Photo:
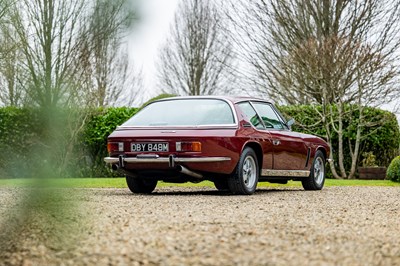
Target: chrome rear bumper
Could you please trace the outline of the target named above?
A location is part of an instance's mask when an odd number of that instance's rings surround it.
[[[123,162],[128,163],[171,163],[171,159],[172,160],[176,163],[203,163],[218,162],[231,161],[231,158],[227,157],[206,157],[188,158],[184,158],[174,157],[170,156],[170,157],[148,158],[126,157],[123,158]],[[103,159],[105,160],[104,161],[109,164],[115,164],[119,163],[120,159],[117,157],[107,157]]]

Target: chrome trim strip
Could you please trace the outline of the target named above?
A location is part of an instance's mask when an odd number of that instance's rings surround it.
[[[107,157],[103,159],[105,160],[104,161],[109,164],[114,164],[119,162],[119,159],[117,158],[111,157]]]
[[[281,177],[306,177],[310,175],[310,171],[302,170],[278,170],[262,169],[261,174],[262,176]]]
[[[181,125],[177,126],[173,125],[161,126],[118,126],[117,129],[118,130],[141,129],[156,129],[164,131],[170,129],[184,130],[203,129],[237,129],[239,125],[235,124],[215,124],[211,125],[200,125],[196,126],[190,125]],[[167,133],[165,132],[160,132],[163,133]]]
[[[174,158],[175,163],[201,163],[218,162],[231,161],[231,158],[227,157],[209,157],[187,158],[181,158],[177,157],[179,158]],[[169,163],[169,157],[155,158],[146,158],[126,157],[128,158],[124,158],[124,162],[129,163]],[[105,160],[104,161],[109,164],[114,164],[119,162],[118,158],[112,157],[107,157],[103,159]]]
[[[201,157],[197,158],[175,158],[175,162],[200,162],[216,162],[231,161],[231,158],[227,157]]]

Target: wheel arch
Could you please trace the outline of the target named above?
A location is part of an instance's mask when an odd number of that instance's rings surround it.
[[[256,154],[257,158],[258,166],[260,172],[261,172],[263,160],[263,152],[262,148],[260,144],[256,142],[249,142],[245,144],[242,151],[247,147],[252,148]]]
[[[327,157],[327,152],[325,148],[321,146],[317,148],[316,151],[317,153],[317,151],[321,151],[324,156],[325,160],[329,159]]]

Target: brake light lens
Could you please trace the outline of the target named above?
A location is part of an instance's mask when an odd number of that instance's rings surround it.
[[[202,148],[201,142],[176,142],[176,151],[189,152],[201,152]]]
[[[124,146],[123,142],[108,142],[107,145],[107,149],[109,153],[118,151],[119,152],[123,152],[124,150]]]

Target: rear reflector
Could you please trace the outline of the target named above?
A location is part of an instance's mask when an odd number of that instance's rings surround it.
[[[176,151],[189,152],[201,152],[202,148],[201,146],[201,142],[176,142]]]
[[[107,144],[107,149],[109,153],[112,152],[117,152],[115,151],[123,152],[124,150],[124,143],[122,142],[110,142],[108,143]]]

